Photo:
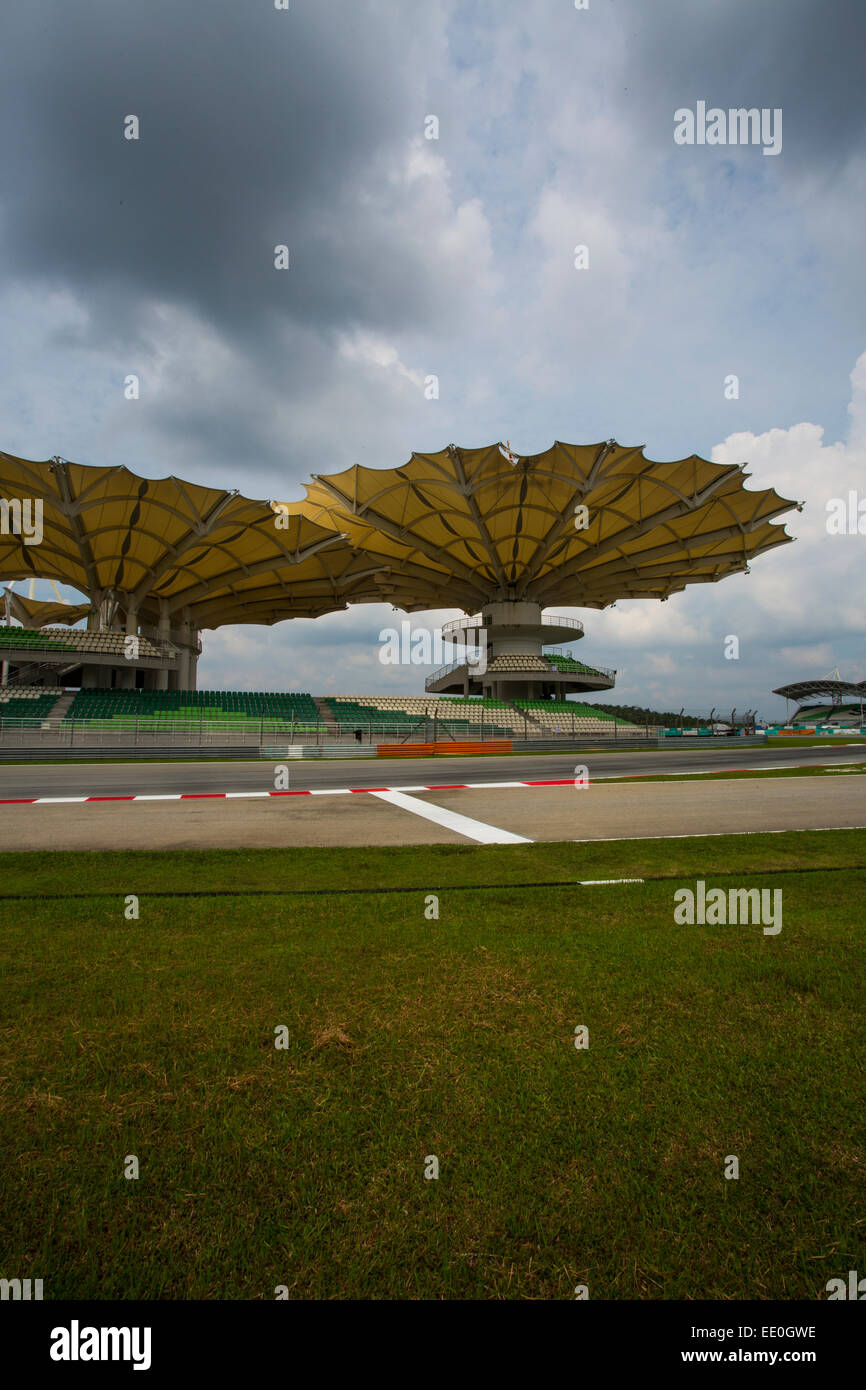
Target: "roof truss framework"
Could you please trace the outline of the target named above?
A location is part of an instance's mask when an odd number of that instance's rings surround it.
[[[753,492],[743,486],[748,475],[737,465],[716,465],[695,455],[667,464],[646,459],[640,446],[623,447],[612,440],[588,447],[556,443],[546,453],[509,462],[499,444],[481,449],[448,448],[437,454],[414,454],[402,468],[384,471],[357,466],[333,477],[317,475],[307,489],[307,507],[321,522],[343,527],[352,542],[401,567],[411,555],[416,566],[450,576],[452,585],[469,584],[475,592],[474,604],[461,603],[468,612],[501,598],[557,605],[604,607],[622,597],[665,596],[693,582],[710,581],[747,568],[757,554],[793,539],[771,520],[797,505],[768,490]],[[589,526],[577,531],[573,515],[578,502],[588,507]]]
[[[805,700],[824,699],[828,698],[837,703],[848,697],[863,701],[866,697],[866,682],[855,683],[829,678],[823,678],[789,684],[774,690],[773,693],[799,703]]]
[[[416,454],[396,470],[355,466],[337,475],[314,475],[301,502],[274,504],[172,478],[144,480],[123,467],[95,468],[55,459],[39,463],[0,453],[0,496],[42,498],[46,521],[42,545],[28,547],[20,536],[0,536],[0,578],[48,577],[72,584],[92,600],[156,623],[160,612],[179,613],[198,627],[316,615],[360,602],[389,602],[408,611],[437,607],[475,612],[496,599],[524,600],[544,606],[605,607],[622,597],[667,597],[693,583],[712,582],[748,567],[755,556],[793,539],[773,520],[796,505],[770,490],[748,491],[742,467],[714,464],[696,455],[668,463],[649,461],[641,448],[608,440],[585,447],[558,442],[542,453],[522,458],[506,454],[500,444]],[[574,509],[581,504],[588,510],[588,526],[576,529]]]

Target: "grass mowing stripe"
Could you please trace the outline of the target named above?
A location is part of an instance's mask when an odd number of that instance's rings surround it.
[[[506,889],[531,889],[655,882],[680,882],[687,872],[674,874],[645,874],[642,878],[541,880],[533,881],[504,881],[493,883],[434,883],[342,888],[257,889],[141,890],[138,896],[157,899],[183,898],[188,899],[268,897],[314,897],[366,895],[387,895],[436,891],[467,892]],[[87,901],[112,901],[123,895],[119,890],[113,893],[23,894],[0,894],[0,902]],[[749,870],[765,877],[866,869],[866,862],[839,865],[795,866],[783,868]],[[743,877],[744,869],[733,870],[705,870],[708,878]]]
[[[289,847],[283,849],[59,852],[55,851],[4,851],[0,857],[0,887],[6,894],[66,896],[72,892],[101,893],[135,884],[135,892],[160,891],[285,889],[396,886],[476,882],[490,884],[560,880],[640,877],[665,872],[693,878],[736,869],[745,876],[777,868],[824,866],[837,871],[866,861],[866,830],[847,829],[692,837],[593,841],[577,845],[570,840],[506,846],[440,845],[343,848]]]

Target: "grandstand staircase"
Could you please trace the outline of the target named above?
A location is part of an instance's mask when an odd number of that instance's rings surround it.
[[[67,667],[61,668],[54,664],[36,660],[20,665],[16,668],[14,680],[10,680],[7,684],[29,688],[43,683],[47,681],[51,684],[59,684],[63,676],[76,669],[80,661],[73,662]]]
[[[48,717],[54,720],[60,720],[65,718],[75,697],[76,690],[66,690],[59,697],[52,707]]]
[[[512,711],[522,718],[525,718],[528,729],[537,729],[547,733],[545,725],[535,718],[529,710],[522,709],[511,701],[506,700],[505,702]]]
[[[328,734],[333,735],[336,740],[339,740],[341,730],[334,717],[332,710],[323,697],[315,697],[314,695],[313,699],[321,719],[326,727]]]

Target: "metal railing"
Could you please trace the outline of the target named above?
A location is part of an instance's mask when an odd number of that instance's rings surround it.
[[[472,665],[464,654],[463,656],[437,669],[429,676],[425,678],[425,689],[429,689],[435,682],[451,672],[464,666],[469,666],[471,675]]]
[[[482,630],[490,626],[507,626],[507,624],[493,624],[485,622],[484,615],[474,615],[452,620],[443,624],[441,631],[444,640],[447,633],[468,630]],[[553,627],[564,627],[575,631],[584,632],[584,626],[580,620],[552,615],[541,615],[539,625]],[[536,627],[536,622],[532,621],[522,626]]]
[[[585,663],[579,662],[577,658],[572,657],[567,653],[554,651],[541,653],[554,667],[557,659],[572,661],[586,669],[573,672],[566,671],[561,673],[567,675],[572,674],[577,677],[598,675],[613,681],[617,673],[615,668],[606,668],[602,666],[589,666]]]
[[[534,723],[530,715],[503,709],[504,719],[497,719],[498,710],[485,708],[483,721],[429,715],[398,721],[384,719],[319,721],[266,719],[235,721],[174,721],[155,725],[135,718],[120,726],[101,720],[0,717],[0,749],[46,753],[80,749],[155,750],[166,748],[259,748],[265,745],[371,745],[377,742],[404,743],[510,739],[566,741],[577,737],[605,741],[646,737],[647,729],[622,726],[614,719],[604,731],[581,729],[581,716],[572,716],[570,724],[558,731]]]
[[[497,670],[493,664],[497,658],[491,658],[484,672],[473,671],[473,664],[464,656],[439,668],[425,678],[425,689],[430,690],[443,677],[464,666],[468,666],[470,679],[477,679],[479,674],[484,674],[488,671],[492,677],[507,680],[512,675],[516,681],[526,676],[532,679],[543,678],[545,673],[534,668],[529,668],[524,672],[517,670]],[[590,678],[597,676],[607,681],[615,682],[616,670],[599,666],[590,668],[585,671],[559,671],[554,662],[550,660],[550,665],[553,671],[566,676],[572,675],[577,679],[583,676]],[[548,661],[548,653],[542,653],[540,659]]]
[[[561,617],[554,615],[542,615],[541,620],[542,626],[563,627],[583,632],[584,628],[582,621],[566,617]]]

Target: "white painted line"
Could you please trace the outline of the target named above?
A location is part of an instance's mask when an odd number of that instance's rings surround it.
[[[639,773],[626,774],[618,773],[599,774],[593,780],[603,780],[616,777],[632,777],[636,779],[659,777],[684,777],[719,774],[725,772],[754,770],[750,768],[741,768],[731,769],[727,768],[709,769],[692,768],[685,771],[674,771],[639,774]]]
[[[511,788],[523,787],[527,784],[518,781],[504,782],[480,782],[464,784],[469,789]]]
[[[321,789],[310,789],[308,794],[315,795],[349,794],[351,794],[352,789],[346,788],[325,788]]]
[[[370,792],[382,800],[460,834],[478,843],[487,844],[522,843],[533,843],[527,838],[427,802],[423,802],[400,791]]]
[[[134,798],[135,801],[157,801],[180,800],[182,794],[146,794],[144,795],[136,795]]]
[[[395,791],[407,793],[412,792],[425,792],[429,790],[428,786],[425,783],[424,785],[410,786],[398,786],[385,788],[389,791]]]
[[[247,792],[228,792],[224,794],[227,799],[270,798],[270,791],[249,791]]]
[[[866,826],[857,826],[837,825],[826,827],[799,827],[788,830],[780,829],[738,832],[708,832],[667,835],[600,837],[592,839],[584,839],[569,841],[578,844],[617,843],[625,841],[648,841],[664,839],[689,838],[715,838],[727,836],[741,836],[759,834],[788,834],[838,831],[851,829],[866,830]]]
[[[785,770],[802,767],[823,766],[825,764],[798,764],[785,763],[781,764],[739,765],[737,767],[715,768],[693,768],[683,771],[662,771],[646,773],[620,774],[614,772],[597,776],[594,780],[603,780],[618,776],[632,777],[636,779],[658,777],[688,777],[705,775],[709,776],[743,772],[757,772],[769,770]]]
[[[630,883],[643,883],[646,881],[642,878],[627,878],[623,879],[597,880],[583,880],[579,881],[582,886],[589,886]]]
[[[89,798],[85,797],[40,797],[35,799],[35,804],[65,804],[86,802]]]
[[[816,766],[825,766],[821,763],[810,764],[812,763],[793,765],[789,763],[782,763],[780,764],[768,764],[748,765],[739,770],[755,771],[772,770],[786,770],[795,767],[798,769],[802,767]]]
[[[823,763],[787,764],[740,767],[734,768],[692,769],[682,772],[623,773],[615,772],[596,774],[590,777],[589,782],[599,782],[609,780],[620,780],[624,786],[627,780],[630,784],[649,783],[655,780],[707,776],[720,776],[724,773],[759,773],[770,770],[790,770],[811,769],[817,771],[826,771],[832,765]],[[838,764],[839,766],[866,767],[863,761],[856,760],[850,764]],[[756,776],[755,781],[762,780]]]

